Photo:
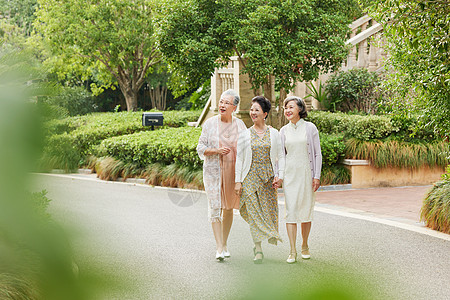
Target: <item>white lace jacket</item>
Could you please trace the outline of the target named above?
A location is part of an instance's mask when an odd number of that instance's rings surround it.
[[[205,122],[202,127],[202,132],[197,147],[198,156],[203,160],[203,180],[208,201],[208,216],[210,221],[213,222],[221,221],[221,193],[220,189],[221,177],[221,172],[220,168],[219,155],[211,155],[205,156],[204,153],[207,148],[219,148],[219,115],[212,117]],[[241,120],[233,116],[233,122],[236,122],[238,129],[238,134],[247,128],[242,120]],[[234,177],[234,173],[229,175]]]

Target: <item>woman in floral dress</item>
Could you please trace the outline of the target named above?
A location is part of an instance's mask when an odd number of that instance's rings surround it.
[[[270,101],[260,95],[252,99],[252,105],[250,111],[250,117],[255,124],[240,136],[237,148],[237,154],[235,172],[235,187],[236,193],[241,195],[240,202],[240,213],[243,218],[249,225],[254,244],[254,263],[262,263],[264,256],[262,251],[261,242],[265,240],[272,244],[276,245],[281,239],[278,230],[278,212],[277,189],[282,183],[284,168],[284,154],[281,148],[281,141],[280,136],[277,130],[273,128],[269,128],[265,123],[266,119],[271,107]]]

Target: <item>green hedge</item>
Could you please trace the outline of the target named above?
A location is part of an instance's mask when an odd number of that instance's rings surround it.
[[[148,164],[161,163],[168,165],[174,163],[196,169],[202,167],[202,162],[198,156],[196,148],[201,132],[201,128],[183,127],[185,128],[173,128],[154,131],[142,132],[124,136],[111,138],[104,140],[96,149],[96,157],[109,156],[127,163],[133,163],[141,168],[145,168]]]
[[[94,131],[99,129],[113,129],[116,131],[141,131],[150,130],[150,127],[142,127],[142,112],[105,112],[103,113],[94,113],[86,115],[71,117],[59,120],[52,120],[46,123],[46,130],[48,135],[53,135],[58,134],[69,133],[76,130],[79,131]],[[202,111],[163,111],[164,121],[164,126],[161,128],[178,127],[186,126],[187,122],[192,122],[197,121]],[[155,127],[156,129],[160,129],[160,127]]]
[[[324,167],[331,166],[336,164],[345,157],[345,149],[346,149],[343,137],[343,135],[331,135],[320,133],[320,140],[322,156],[322,162]]]
[[[343,134],[345,138],[356,138],[362,140],[382,139],[399,131],[398,127],[393,125],[391,118],[387,116],[365,115],[353,115],[341,113],[336,113],[317,111],[308,113],[307,119],[316,125],[319,131],[319,132],[329,134]]]
[[[151,128],[142,126],[142,112],[121,112],[119,113],[96,113],[88,115],[67,118],[63,120],[51,121],[46,124],[47,134],[47,139],[42,162],[42,169],[48,169],[59,168],[67,170],[71,170],[78,167],[92,152],[93,147],[101,143],[102,140],[112,137],[126,135],[143,131],[149,131]],[[188,121],[197,121],[201,112],[197,111],[167,111],[163,112],[164,120],[164,124],[163,128],[186,126]],[[157,126],[156,129],[162,129]]]
[[[134,163],[143,169],[147,164],[158,163],[170,164],[173,163],[198,168],[203,165],[197,154],[196,148],[201,132],[201,128],[173,128],[152,132],[143,132],[104,140],[96,149],[96,156],[109,156],[127,163]],[[323,159],[324,166],[331,166],[336,164],[340,159],[344,157],[345,149],[342,135],[332,135],[320,134]]]

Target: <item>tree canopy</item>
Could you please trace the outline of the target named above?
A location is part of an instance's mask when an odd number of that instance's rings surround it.
[[[157,48],[154,35],[153,10],[154,4],[148,0],[72,0],[68,1],[54,0],[39,0],[36,27],[48,40],[55,54],[59,55],[66,63],[83,65],[77,71],[96,75],[102,83],[99,87],[92,87],[101,89],[118,84],[125,98],[128,110],[137,110],[137,93],[145,81],[145,76],[151,71],[151,67],[161,61],[161,55]]]
[[[328,0],[324,1],[314,0],[303,1],[255,0],[244,1],[234,0],[192,0],[188,1],[178,0],[169,0],[161,3],[162,17],[159,22],[158,31],[161,49],[173,70],[191,86],[199,85],[210,77],[215,68],[228,61],[230,56],[237,55],[244,64],[244,72],[248,74],[254,89],[260,88],[267,80],[269,75],[276,75],[276,88],[290,90],[296,80],[308,80],[317,78],[320,71],[325,72],[338,67],[346,55],[345,41],[351,17],[357,15],[357,2],[350,0]]]
[[[33,22],[35,18],[34,14],[37,7],[37,0],[0,0],[0,15],[5,16],[9,16],[10,20],[22,29],[26,35],[30,35],[33,29]]]
[[[384,26],[384,35],[387,49],[390,55],[389,63],[396,70],[394,80],[390,82],[400,90],[407,91],[413,89],[420,105],[420,110],[423,114],[423,118],[436,132],[442,136],[450,137],[450,16],[450,6],[448,0],[370,0],[368,6],[369,14]],[[398,95],[403,98],[404,93]]]

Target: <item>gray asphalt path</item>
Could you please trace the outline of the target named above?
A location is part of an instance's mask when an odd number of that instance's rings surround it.
[[[73,240],[73,246],[78,255],[80,271],[83,272],[84,255],[103,264],[104,270],[117,276],[124,276],[128,284],[122,289],[112,287],[105,299],[286,299],[319,299],[320,294],[350,294],[355,298],[343,297],[335,299],[450,299],[450,242],[437,238],[382,224],[320,212],[316,212],[310,239],[311,259],[291,265],[285,263],[289,250],[284,221],[280,218],[280,230],[284,242],[276,246],[263,243],[265,257],[263,265],[254,265],[252,261],[252,242],[248,226],[240,216],[236,215],[229,241],[231,258],[220,264],[214,260],[215,248],[212,233],[208,219],[205,194],[193,192],[183,192],[146,186],[44,175],[36,175],[36,190],[46,189],[51,202],[51,210],[56,219],[76,227],[78,233]],[[279,207],[282,216],[284,207]]]

